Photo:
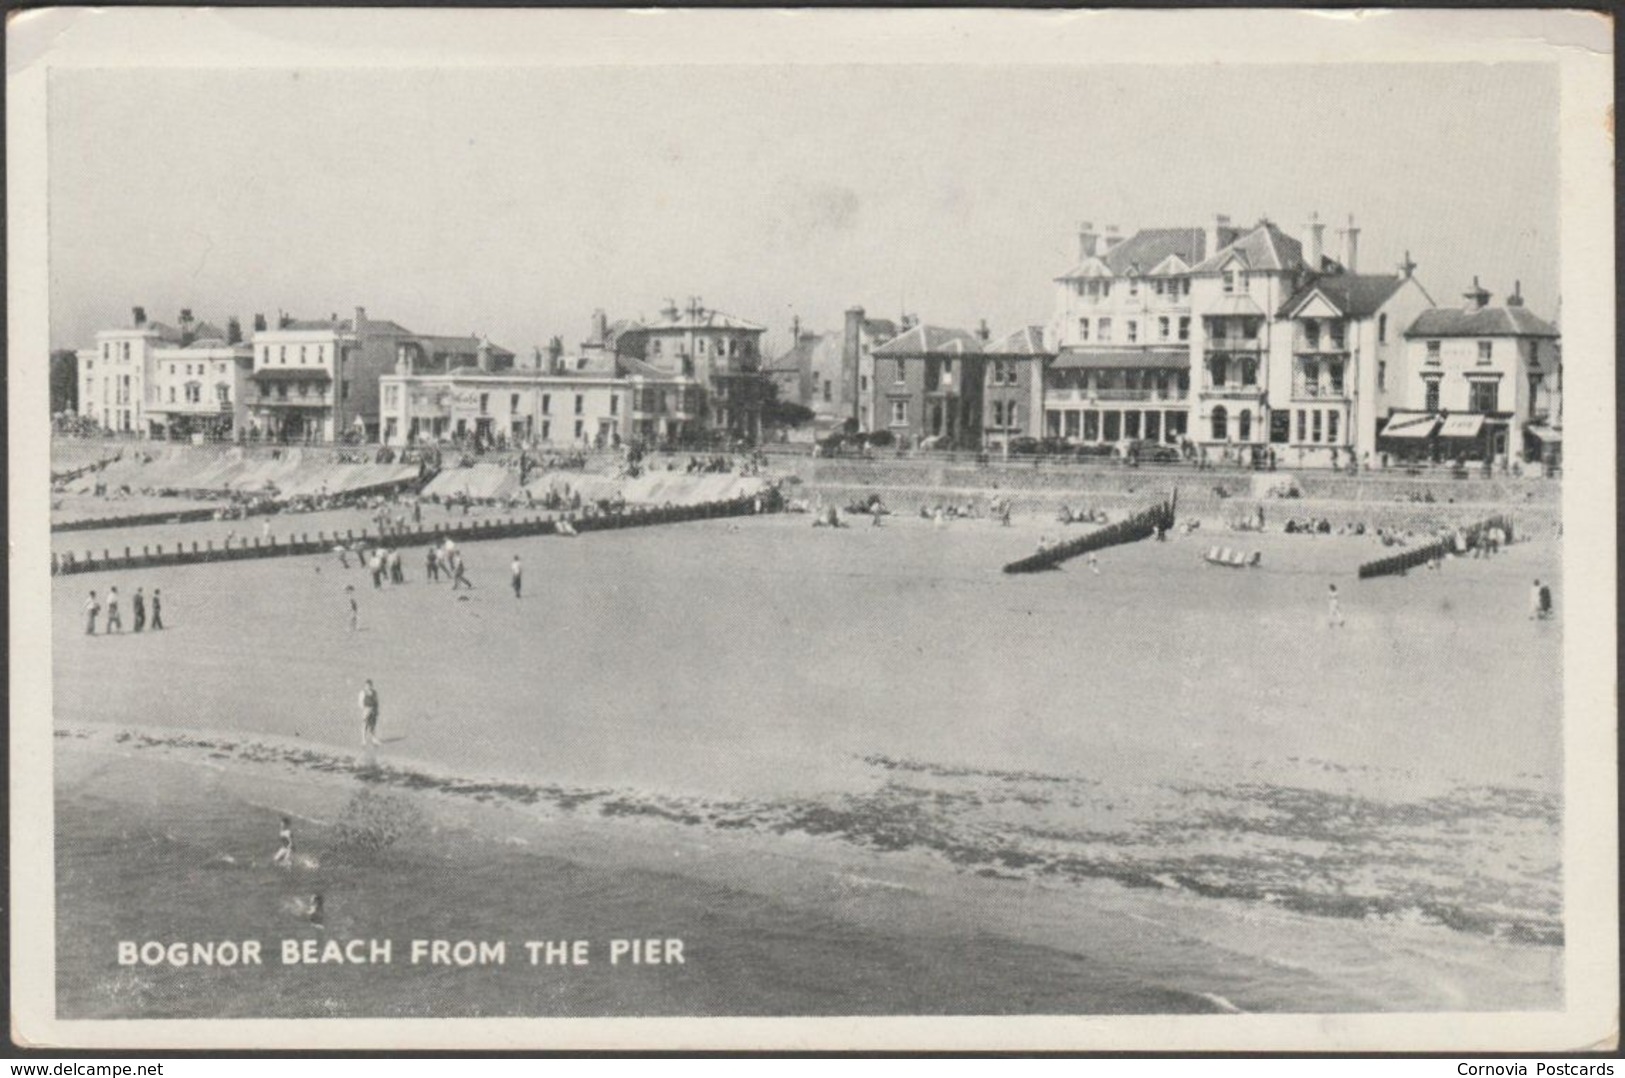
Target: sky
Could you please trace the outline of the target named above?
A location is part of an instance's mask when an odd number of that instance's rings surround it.
[[[1243,224],[1266,216],[1297,236],[1313,211],[1328,223],[1328,253],[1350,213],[1361,227],[1359,270],[1390,271],[1409,250],[1419,280],[1439,304],[1456,304],[1475,274],[1499,298],[1519,279],[1531,310],[1551,318],[1558,291],[1558,81],[1555,67],[1538,64],[1271,65],[925,65],[355,69],[62,69],[49,82],[49,214],[52,347],[87,347],[98,329],[127,323],[132,305],[169,321],[184,307],[217,324],[234,315],[348,316],[356,305],[422,333],[481,333],[520,353],[560,335],[570,348],[585,337],[595,307],[615,318],[654,316],[668,298],[689,299],[768,326],[770,350],[786,348],[793,315],[807,328],[836,328],[850,305],[890,318],[905,309],[930,323],[1007,331],[1050,319],[1055,277],[1076,262],[1078,222],[1134,228],[1208,224],[1220,212]]]

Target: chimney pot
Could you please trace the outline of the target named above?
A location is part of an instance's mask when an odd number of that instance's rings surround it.
[[[134,325],[138,327],[143,326],[146,322],[146,315],[144,307],[138,306],[132,307],[132,316]]]

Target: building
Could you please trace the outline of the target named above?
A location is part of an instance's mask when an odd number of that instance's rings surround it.
[[[1051,356],[1045,346],[1043,326],[1028,326],[987,343],[983,349],[985,378],[982,425],[984,448],[1008,450],[1015,439],[1040,435],[1044,412],[1045,374]]]
[[[1332,464],[1354,459],[1369,465],[1377,455],[1377,435],[1382,420],[1401,390],[1399,373],[1403,365],[1403,331],[1424,311],[1433,307],[1433,300],[1412,274],[1416,266],[1407,258],[1400,272],[1391,274],[1327,273],[1310,276],[1279,310],[1278,318],[1289,326],[1292,365],[1284,378],[1276,379],[1269,396],[1270,444],[1278,453],[1290,448],[1292,464]]]
[[[814,429],[821,434],[853,424],[858,431],[873,429],[873,349],[897,336],[897,324],[889,320],[869,318],[861,306],[847,309],[840,334],[805,332],[797,318],[792,325],[792,347],[774,361],[769,373],[778,389],[780,399],[802,405],[814,411]]]
[[[626,380],[601,372],[555,372],[534,368],[491,370],[468,364],[444,372],[417,374],[404,365],[395,373],[380,377],[382,444],[394,446],[447,442],[483,446],[540,446],[562,448],[585,448],[617,446],[628,436],[633,388]]]
[[[1186,227],[1142,229],[1125,238],[1114,225],[1099,233],[1088,221],[1079,228],[1080,263],[1056,279],[1058,303],[1050,325],[1056,355],[1045,369],[1043,435],[1073,443],[1110,443],[1125,439],[1146,439],[1174,444],[1186,436],[1190,425],[1193,323],[1192,298],[1194,270],[1212,252],[1235,242],[1242,234],[1220,215],[1212,228]]]
[[[973,448],[982,445],[983,394],[986,383],[982,352],[985,339],[962,330],[917,324],[905,328],[897,337],[873,349],[875,421],[878,429],[891,431],[900,446]]]
[[[369,319],[364,308],[357,307],[352,319],[300,320],[281,316],[273,329],[257,319],[252,341],[254,394],[250,402],[250,421],[256,436],[278,442],[328,442],[338,440],[377,440],[381,435],[380,379],[404,362],[408,373],[439,374],[463,368],[494,371],[512,367],[513,354],[475,336],[457,337],[418,335],[394,322]]]
[[[232,335],[206,323],[191,325],[190,312],[182,312],[182,339],[193,338],[183,346],[166,345],[152,348],[148,382],[150,402],[146,407],[148,432],[152,438],[185,438],[197,435],[216,440],[235,438],[248,428],[248,399],[254,391],[250,376],[253,362],[252,347],[245,342],[229,340]]]
[[[670,300],[657,321],[628,323],[613,334],[613,345],[618,361],[637,360],[641,365],[628,365],[628,373],[643,379],[652,394],[658,384],[663,401],[672,393],[695,411],[669,414],[676,429],[690,436],[699,432],[754,441],[760,438],[762,404],[769,391],[770,380],[764,371],[759,344],[765,327],[703,307],[697,297],[683,310]],[[654,429],[669,417],[664,413],[643,413],[648,429]],[[684,387],[698,387],[702,392],[695,396]]]
[[[185,342],[180,329],[147,319],[144,307],[133,307],[131,325],[97,332],[95,347],[79,351],[79,413],[110,431],[140,436],[148,435],[147,411],[152,365],[152,351],[163,346],[181,347]]]
[[[1191,269],[1193,406],[1189,437],[1212,453],[1252,455],[1268,444],[1287,445],[1293,440],[1286,408],[1272,413],[1271,399],[1284,403],[1290,397],[1294,342],[1291,323],[1279,323],[1275,315],[1313,274],[1342,272],[1343,266],[1320,252],[1317,227],[1310,227],[1307,246],[1265,218]]]
[[[1534,315],[1524,306],[1519,285],[1501,306],[1490,303],[1491,295],[1475,278],[1462,307],[1423,310],[1405,330],[1404,364],[1397,373],[1379,443],[1383,451],[1404,458],[1416,458],[1508,461],[1509,456],[1522,455],[1529,459],[1553,459],[1549,448],[1560,445],[1561,388],[1560,339],[1556,326]]]

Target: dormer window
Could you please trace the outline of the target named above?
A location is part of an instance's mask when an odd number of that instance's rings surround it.
[[[1229,294],[1233,293],[1237,290],[1238,276],[1237,270],[1231,269],[1226,269],[1223,274],[1223,292]]]

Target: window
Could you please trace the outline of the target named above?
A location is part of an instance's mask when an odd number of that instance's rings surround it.
[[[1188,341],[1190,336],[1190,331],[1191,319],[1188,317],[1180,317],[1178,323],[1178,341]]]
[[[176,400],[175,388],[173,385],[168,388],[168,402],[173,404]]]
[[[110,344],[104,343],[102,347],[102,359],[105,361],[110,361],[111,357],[110,352]]]
[[[1004,402],[995,400],[992,404],[992,426],[996,428],[1001,428],[1004,424]]]
[[[1318,409],[1311,411],[1311,420],[1312,436],[1311,441],[1318,443],[1322,440],[1322,411]]]
[[[1181,291],[1183,295],[1188,297],[1190,294],[1191,282],[1189,278],[1183,278]]]
[[[1230,269],[1226,269],[1223,274],[1223,292],[1227,294],[1235,293],[1237,284],[1237,274],[1235,270]]]
[[[1211,428],[1212,440],[1220,442],[1228,441],[1228,415],[1223,405],[1213,407],[1211,415]]]
[[[1239,413],[1237,418],[1238,428],[1238,439],[1243,442],[1251,441],[1251,425],[1252,413],[1248,410],[1244,410]]]
[[[550,415],[551,395],[544,392],[541,399],[541,411],[543,415]]]
[[[609,400],[609,413],[612,417],[618,415],[618,407],[619,399],[618,395],[612,395]]]
[[[1341,396],[1344,391],[1344,365],[1340,362],[1332,362],[1327,365],[1330,383],[1330,391],[1332,396]]]
[[[1477,343],[1478,361],[1479,365],[1486,365],[1490,363],[1492,359],[1492,341],[1480,341]]]
[[[1307,441],[1307,414],[1305,410],[1299,409],[1296,413],[1296,441],[1303,442]]]
[[[1339,423],[1340,416],[1338,412],[1334,411],[1329,411],[1326,418],[1327,424],[1327,441],[1334,444],[1338,441]]]
[[[654,338],[651,343],[651,353],[653,356],[657,356],[661,355],[661,347],[662,341],[658,338]]]
[[[1440,384],[1437,379],[1427,380],[1425,387],[1425,400],[1424,409],[1430,413],[1438,413],[1440,405]]]
[[[279,361],[280,365],[286,365],[287,361],[287,347],[285,346],[279,346]]]
[[[300,365],[305,365],[307,361],[306,352],[306,347],[302,345],[299,348],[298,361]]]
[[[216,394],[217,402],[221,404],[230,404],[230,386],[225,383],[217,383],[216,387]]]
[[[1137,343],[1138,339],[1138,322],[1135,320],[1129,320],[1126,325],[1126,339],[1129,344]]]
[[[578,419],[574,421],[574,438],[581,439],[584,435],[585,425],[584,420]]]
[[[1098,440],[1100,433],[1100,412],[1092,408],[1081,413],[1081,436],[1080,432],[1080,413],[1076,411],[1066,412],[1066,437],[1071,438],[1081,438],[1088,441]]]
[[[704,355],[707,353],[707,339],[702,337],[697,339],[697,354]]]
[[[1431,340],[1426,342],[1426,362],[1436,364],[1440,362],[1441,348],[1441,342],[1436,340]]]
[[[1010,428],[1015,428],[1019,425],[1017,417],[1018,407],[1017,402],[1011,402],[1007,404],[1006,415],[1006,426]]]
[[[1109,343],[1112,339],[1112,322],[1110,318],[1100,318],[1098,324],[1098,328],[1097,339],[1103,343]]]
[[[1171,327],[1169,318],[1165,316],[1158,319],[1158,338],[1161,342],[1169,340]]]
[[[1252,387],[1257,385],[1257,377],[1258,361],[1250,356],[1242,359],[1240,363],[1241,375],[1241,384],[1246,387]]]
[[[869,377],[866,375],[860,375],[860,392],[867,393],[869,390]]]
[[[898,359],[896,366],[896,383],[901,384],[905,382],[905,369],[904,360]]]
[[[201,387],[199,383],[188,383],[185,387],[185,399],[187,403],[201,403]]]
[[[482,415],[489,413],[489,393],[481,393],[479,396],[479,410]]]
[[[541,424],[540,437],[544,442],[550,440],[550,420],[544,419]]]
[[[316,362],[321,365],[326,365],[326,354],[324,345],[318,345],[316,349]]]
[[[1088,318],[1081,318],[1079,321],[1079,339],[1087,342],[1090,338],[1090,323]]]
[[[1131,277],[1129,281],[1129,292],[1130,296],[1137,296],[1139,293],[1139,281],[1137,277]]]
[[[520,394],[513,392],[510,396],[510,413],[518,413],[520,409]]]
[[[129,361],[130,357],[130,344],[126,341],[122,346],[122,361]]]
[[[908,402],[904,400],[892,400],[890,404],[890,425],[906,425],[908,421]]]
[[[1498,383],[1494,381],[1474,381],[1470,386],[1469,408],[1473,413],[1492,413],[1498,411]]]
[[[1378,320],[1377,335],[1379,344],[1383,344],[1387,343],[1387,313],[1379,315]]]
[[[1340,321],[1333,321],[1328,325],[1332,351],[1341,351],[1345,349],[1346,336],[1344,323]]]
[[[1385,389],[1386,379],[1386,367],[1387,365],[1385,360],[1379,360],[1376,367],[1377,379],[1377,389],[1380,391]]]
[[[583,394],[577,393],[574,397],[574,414],[581,415],[584,413],[584,403],[585,399]]]
[[[832,399],[832,380],[826,378],[823,385],[823,401],[828,404]]]
[[[347,378],[341,381],[341,398],[347,401],[350,397],[351,383]]]

